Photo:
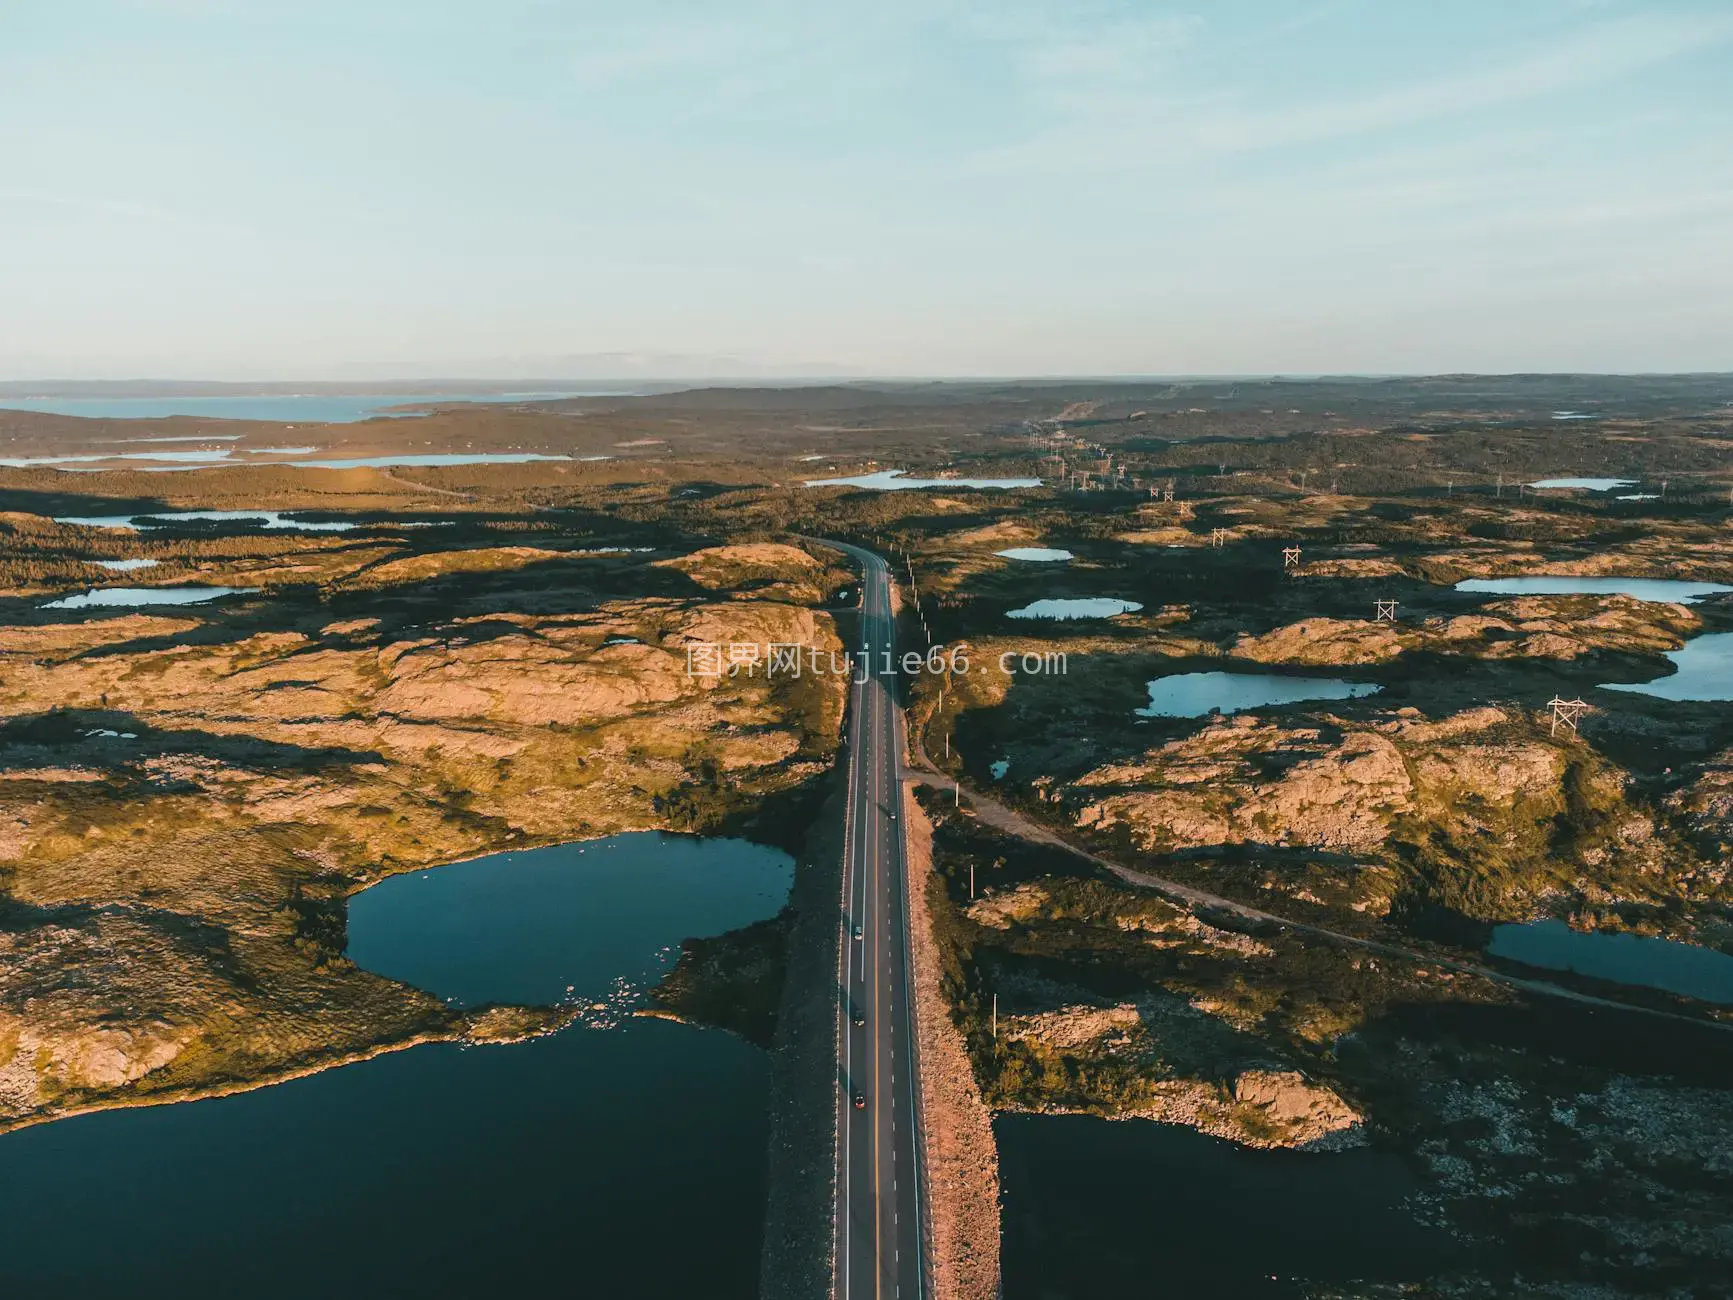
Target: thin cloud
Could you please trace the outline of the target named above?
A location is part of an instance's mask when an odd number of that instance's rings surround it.
[[[1164,89],[1149,78],[1136,87],[1114,82],[1091,96],[1079,90],[1070,100],[1072,119],[1023,143],[983,155],[976,164],[986,170],[1072,170],[1174,163],[1207,157],[1317,143],[1409,127],[1595,86],[1733,39],[1733,15],[1643,13],[1581,29],[1552,44],[1514,57],[1364,94],[1288,104],[1248,107],[1219,91],[1193,93]],[[1029,91],[1039,97],[1046,89],[1038,76]]]

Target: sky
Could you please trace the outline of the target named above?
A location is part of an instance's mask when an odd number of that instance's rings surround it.
[[[0,0],[0,379],[160,377],[262,379],[752,374],[925,376],[1733,370],[1733,2],[1721,0],[1198,0],[1179,6],[1100,0],[702,0]]]

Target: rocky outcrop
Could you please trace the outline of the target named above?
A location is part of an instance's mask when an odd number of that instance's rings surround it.
[[[1602,651],[1655,655],[1676,649],[1702,628],[1700,618],[1685,606],[1610,595],[1606,596],[1529,596],[1490,601],[1474,613],[1397,622],[1319,617],[1304,619],[1258,635],[1241,634],[1227,646],[1227,655],[1252,662],[1318,667],[1382,664],[1416,651],[1498,660],[1571,660]]]
[[[781,543],[751,543],[702,549],[691,554],[657,562],[659,566],[682,571],[701,587],[711,591],[729,590],[753,597],[814,603],[824,598],[826,565],[799,547]]]
[[[1252,1109],[1278,1137],[1271,1145],[1306,1146],[1315,1148],[1327,1140],[1356,1128],[1363,1118],[1332,1089],[1310,1081],[1298,1071],[1246,1070],[1233,1081],[1232,1098],[1235,1105]]]
[[[1388,622],[1311,618],[1275,630],[1261,636],[1241,636],[1234,641],[1229,653],[1235,657],[1262,663],[1281,663],[1301,665],[1354,665],[1386,662],[1399,656],[1405,647],[1395,627]]]
[[[1155,746],[1138,757],[1093,768],[1068,785],[1040,787],[1044,800],[1081,829],[1111,837],[1124,835],[1142,852],[1193,852],[1251,846],[1330,853],[1357,864],[1345,870],[1312,872],[1308,880],[1270,875],[1266,887],[1289,890],[1296,898],[1382,916],[1418,863],[1441,862],[1455,896],[1472,895],[1477,915],[1511,917],[1531,913],[1569,880],[1601,902],[1641,897],[1682,884],[1692,861],[1668,851],[1651,812],[1627,801],[1627,775],[1584,747],[1548,736],[1544,726],[1495,707],[1479,707],[1431,722],[1409,709],[1358,720],[1314,713],[1310,725],[1284,724],[1246,714],[1214,720],[1190,735]],[[1707,819],[1719,804],[1710,783],[1689,796]]]
[[[1688,781],[1666,797],[1665,804],[1695,836],[1703,850],[1706,860],[1702,879],[1693,883],[1705,891],[1724,886],[1733,878],[1733,750],[1726,750],[1696,767]]]
[[[1372,730],[1353,730],[1332,743],[1317,729],[1285,727],[1244,714],[1213,724],[1194,736],[1165,744],[1132,763],[1108,765],[1085,774],[1073,784],[1074,823],[1101,831],[1124,825],[1140,845],[1151,849],[1249,843],[1291,844],[1351,851],[1370,851],[1386,839],[1392,817],[1413,809],[1415,786],[1397,744]]]
[[[585,553],[525,546],[477,547],[404,557],[375,566],[366,571],[365,578],[371,585],[421,581],[445,575],[464,573],[499,572],[535,564],[579,558]]]
[[[94,1107],[231,1090],[435,1036],[492,1041],[542,1031],[536,1013],[510,1009],[472,1026],[429,995],[354,968],[341,958],[344,897],[389,873],[508,847],[647,827],[698,828],[739,803],[804,781],[825,764],[841,712],[844,678],[772,679],[762,672],[689,673],[689,645],[751,644],[761,664],[771,642],[835,649],[829,618],[800,606],[762,600],[648,599],[602,602],[586,613],[458,618],[415,637],[382,635],[383,623],[357,617],[305,624],[320,631],[223,632],[223,622],[130,615],[6,630],[0,656],[0,854],[0,1127]]]
[[[1156,994],[1116,1005],[1088,999],[1070,1001],[1045,1011],[1001,1018],[1003,1040],[1030,1048],[1040,1060],[1060,1060],[1067,1069],[1097,1067],[1108,1061],[1137,1073],[1140,1081],[1110,1103],[1099,1099],[1070,1101],[1062,1094],[1026,1108],[1042,1113],[1083,1112],[1180,1124],[1251,1147],[1325,1149],[1360,1143],[1364,1117],[1331,1088],[1296,1071],[1271,1064],[1245,1064],[1226,1082],[1187,1069],[1186,1060],[1204,1044],[1206,1057],[1251,1050],[1212,1014],[1169,995]]]

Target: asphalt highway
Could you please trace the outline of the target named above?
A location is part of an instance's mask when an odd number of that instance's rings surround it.
[[[901,820],[900,762],[903,720],[895,699],[895,629],[890,607],[888,573],[883,559],[860,548],[841,546],[862,568],[861,635],[851,687],[846,844],[840,924],[844,926],[839,974],[838,1146],[835,1295],[842,1300],[914,1300],[927,1296],[922,1228],[923,1188],[922,1148],[916,1106],[917,1078],[907,919],[905,848]]]

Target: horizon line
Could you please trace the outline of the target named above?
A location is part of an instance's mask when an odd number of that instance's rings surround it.
[[[776,375],[735,375],[599,376],[579,379],[530,374],[503,379],[470,377],[459,374],[411,379],[254,378],[238,380],[164,377],[0,379],[0,393],[16,397],[77,397],[97,390],[152,389],[164,396],[196,396],[181,390],[204,389],[237,396],[240,390],[295,389],[363,395],[468,390],[495,396],[519,392],[545,400],[568,396],[628,397],[642,395],[629,390],[651,388],[666,392],[677,387],[793,389],[836,386],[981,384],[1295,382],[1453,379],[1733,379],[1733,368],[1701,370],[1498,370],[1159,372],[1039,372],[927,375],[896,374]]]

